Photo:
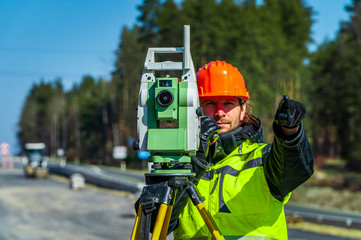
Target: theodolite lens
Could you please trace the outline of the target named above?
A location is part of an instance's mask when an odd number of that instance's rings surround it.
[[[159,92],[156,98],[158,104],[163,107],[167,107],[171,105],[173,102],[174,98],[172,92],[171,92],[168,90],[163,90]]]

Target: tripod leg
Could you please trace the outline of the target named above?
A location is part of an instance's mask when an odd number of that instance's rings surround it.
[[[140,240],[140,226],[142,215],[142,211],[141,206],[140,204],[137,212],[137,215],[133,229],[131,237],[131,240]]]
[[[172,212],[176,197],[178,189],[174,189],[174,191],[172,193],[171,203],[169,205],[167,209],[166,215],[164,221],[163,226],[160,237],[160,240],[165,240],[167,236],[168,232],[169,224]]]
[[[160,236],[160,240],[165,240],[168,232],[169,223],[173,207],[174,206],[168,206],[166,214],[164,221],[162,230]]]
[[[163,225],[166,214],[168,207],[168,205],[166,204],[160,204],[160,206],[156,220],[156,221],[153,232],[151,240],[159,240]]]
[[[221,233],[214,220],[209,212],[206,207],[195,187],[191,182],[188,182],[188,185],[187,192],[192,202],[197,208],[208,228],[210,232],[215,240],[223,240],[225,239]]]
[[[209,212],[206,208],[205,204],[202,202],[196,205],[196,206],[203,219],[212,235],[215,240],[219,240],[223,239],[224,240],[224,238],[221,233]]]

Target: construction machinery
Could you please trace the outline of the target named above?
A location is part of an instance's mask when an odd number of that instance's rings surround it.
[[[25,146],[26,156],[25,156],[23,161],[24,167],[24,173],[26,177],[42,178],[47,177],[49,173],[48,166],[48,161],[46,156],[45,155],[45,151],[46,145],[43,143],[26,143]]]

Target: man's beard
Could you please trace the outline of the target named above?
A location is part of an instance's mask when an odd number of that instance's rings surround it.
[[[218,117],[214,120],[218,123],[216,124],[229,124],[232,123],[228,120],[222,117],[220,118]]]

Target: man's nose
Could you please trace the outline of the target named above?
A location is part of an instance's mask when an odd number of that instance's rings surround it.
[[[217,106],[215,115],[221,117],[225,116],[225,113],[223,109],[223,105],[220,103],[218,103]]]

